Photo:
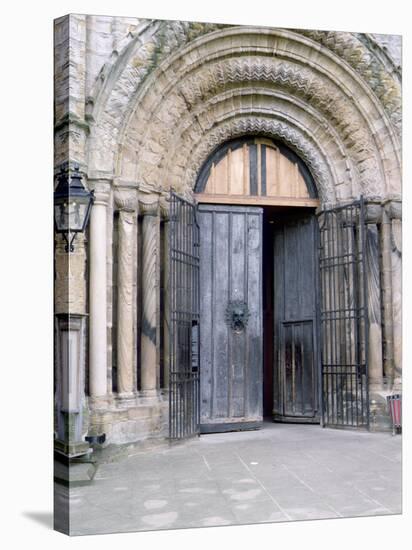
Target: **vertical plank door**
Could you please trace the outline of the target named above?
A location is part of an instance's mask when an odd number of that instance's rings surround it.
[[[198,219],[200,230],[200,389],[201,396],[200,409],[200,429],[203,433],[257,428],[262,420],[262,223],[262,209],[258,207],[226,206],[201,204],[198,208]]]
[[[300,214],[290,219],[282,220],[274,226],[274,382],[274,402],[273,411],[274,419],[280,421],[319,422],[318,387],[317,317],[317,290],[316,231],[316,222],[313,214]]]

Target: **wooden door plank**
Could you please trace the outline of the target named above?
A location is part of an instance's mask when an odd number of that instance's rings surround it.
[[[262,282],[261,278],[262,268],[262,214],[248,214],[247,219],[247,236],[248,236],[246,253],[247,257],[247,288],[249,312],[250,314],[247,330],[248,335],[247,344],[247,373],[246,402],[248,406],[248,416],[262,419],[262,355],[263,351],[262,346]]]
[[[213,405],[213,390],[214,380],[213,357],[212,351],[213,347],[214,337],[212,328],[214,324],[214,318],[213,275],[215,268],[213,252],[213,214],[209,212],[205,212],[198,216],[199,229],[202,240],[199,248],[200,254],[200,265],[203,267],[200,270],[200,288],[202,292],[202,298],[200,302],[201,335],[200,342],[200,354],[202,358],[201,371],[200,400],[200,411],[201,423],[212,415]]]
[[[222,419],[227,418],[229,406],[228,400],[229,392],[229,380],[227,364],[228,354],[228,327],[226,321],[226,310],[229,292],[229,214],[225,213],[220,213],[214,215],[214,237],[213,241],[214,251],[214,258],[217,263],[213,273],[214,316],[213,333],[213,346],[214,382],[213,388],[214,400],[214,405],[213,416]]]
[[[230,301],[247,301],[248,297],[245,294],[245,282],[246,272],[245,268],[246,258],[246,241],[245,222],[246,214],[235,212],[230,214],[232,222],[231,224],[230,271]],[[231,353],[229,359],[229,369],[231,378],[230,417],[241,417],[245,416],[245,411],[244,386],[247,382],[246,371],[246,359],[245,355],[246,341],[244,334],[231,331],[230,335]]]
[[[232,151],[230,159],[230,194],[233,196],[242,195],[245,193],[244,188],[244,148],[240,148]]]

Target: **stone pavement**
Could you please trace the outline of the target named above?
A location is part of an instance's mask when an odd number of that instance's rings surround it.
[[[326,429],[311,425],[285,425],[267,423],[260,431],[205,435],[190,441],[140,453],[115,463],[101,464],[91,485],[70,488],[71,516],[71,531],[73,535],[209,526],[392,514],[401,513],[401,437],[385,433],[372,433]],[[60,486],[57,491],[57,500],[64,498],[64,489]]]

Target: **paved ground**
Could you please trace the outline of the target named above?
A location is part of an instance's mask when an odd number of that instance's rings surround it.
[[[323,429],[318,426],[267,424],[262,431],[206,435],[186,443],[139,454],[116,463],[101,465],[91,485],[71,489],[71,534],[84,534],[208,526],[391,514],[401,513],[401,437],[385,433],[369,433]]]

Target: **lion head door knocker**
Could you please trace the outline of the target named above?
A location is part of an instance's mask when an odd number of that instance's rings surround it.
[[[226,320],[227,324],[231,327],[234,332],[238,334],[244,330],[247,325],[250,314],[248,308],[247,303],[241,300],[235,300],[229,302],[226,311]]]

